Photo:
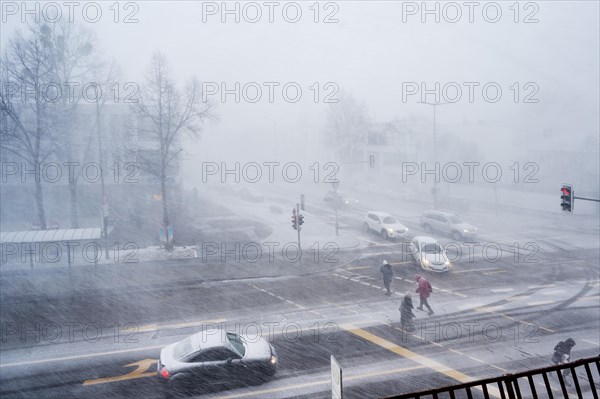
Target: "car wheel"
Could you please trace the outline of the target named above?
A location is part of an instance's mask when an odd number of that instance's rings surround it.
[[[190,377],[186,374],[176,374],[169,379],[167,384],[168,390],[168,397],[175,398],[189,396],[190,392],[189,392],[192,385]]]
[[[455,230],[452,234],[453,239],[457,241],[463,240],[462,239],[462,234],[460,232],[456,231]]]
[[[367,234],[370,230],[369,225],[366,223],[363,224],[363,228]]]
[[[426,224],[423,227],[423,228],[427,233],[431,233],[432,231],[432,229],[430,225]]]
[[[382,238],[387,239],[385,240],[389,239],[389,237],[387,231],[383,229],[381,232],[381,234]]]

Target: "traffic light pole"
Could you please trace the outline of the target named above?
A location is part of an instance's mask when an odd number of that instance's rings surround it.
[[[574,196],[573,199],[578,199],[583,200],[596,202],[600,202],[600,199],[593,199],[581,197],[578,197]]]
[[[300,235],[301,227],[299,223],[300,217],[300,204],[296,204],[298,223],[297,233],[298,237],[298,245],[300,253],[301,255],[301,246]]]

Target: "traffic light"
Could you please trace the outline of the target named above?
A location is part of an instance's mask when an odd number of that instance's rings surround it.
[[[303,215],[299,215],[298,225],[301,226],[304,222],[304,217]]]
[[[292,226],[295,231],[298,227],[298,223],[296,215],[296,211],[297,210],[293,209],[292,222]]]
[[[566,212],[572,213],[573,209],[573,204],[572,200],[573,200],[572,186],[568,185],[563,185],[561,189],[561,200],[562,198],[561,206],[563,211]]]

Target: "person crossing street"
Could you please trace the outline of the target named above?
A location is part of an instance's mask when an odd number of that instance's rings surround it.
[[[424,278],[419,275],[415,276],[418,286],[415,292],[419,293],[420,303],[417,309],[422,311],[424,305],[428,310],[430,316],[434,313],[428,302],[428,298],[432,292],[432,288],[429,282]]]
[[[390,296],[392,292],[391,293],[390,286],[392,281],[393,275],[393,271],[391,265],[385,260],[383,260],[383,264],[380,269],[380,270],[383,275],[383,279],[384,287],[385,287],[387,291],[385,295]]]

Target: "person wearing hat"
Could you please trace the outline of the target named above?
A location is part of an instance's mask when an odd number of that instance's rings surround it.
[[[571,350],[576,344],[572,338],[568,338],[568,339],[564,341],[560,341],[554,348],[554,353],[552,357],[552,361],[555,365],[564,364],[568,363],[570,359],[570,354]],[[563,372],[563,378],[570,374],[570,369],[566,368]],[[565,379],[565,385],[571,385],[570,382]]]
[[[412,320],[416,317],[412,310],[414,309],[412,299],[412,295],[410,291],[407,291],[399,308],[400,312],[401,326],[403,331],[407,332],[409,328],[410,330],[414,329],[413,328]]]
[[[415,279],[418,285],[415,292],[419,294],[420,303],[417,309],[422,311],[424,305],[428,309],[428,313],[430,316],[434,313],[428,302],[427,298],[429,297],[432,292],[432,288],[429,282],[424,278],[419,275],[415,275]]]
[[[393,271],[391,265],[385,260],[383,260],[383,264],[380,269],[380,270],[383,275],[383,280],[384,286],[387,290],[386,294],[387,296],[391,295],[390,285],[392,281],[393,275]]]

